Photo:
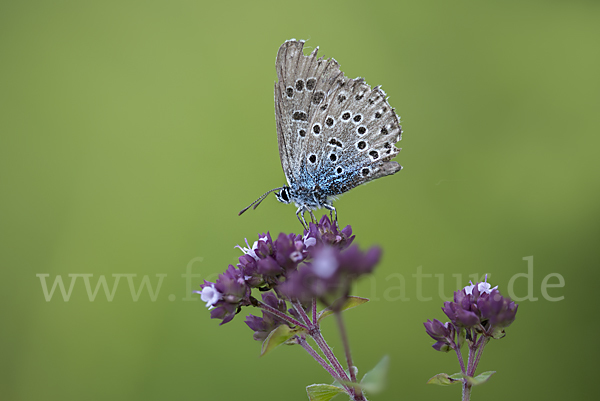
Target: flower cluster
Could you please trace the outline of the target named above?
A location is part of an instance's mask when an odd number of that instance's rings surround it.
[[[254,331],[253,338],[258,341],[264,341],[271,331],[283,324],[286,324],[286,321],[263,309],[262,315],[263,314],[262,318],[257,316],[251,315],[247,316],[245,323]],[[276,295],[272,292],[267,292],[262,295],[263,303],[277,310],[282,313],[286,313],[286,303],[284,300],[278,299]]]
[[[495,286],[493,289],[486,281],[475,284],[472,284],[466,287],[461,291],[454,292],[454,302],[445,302],[444,307],[442,309],[455,326],[467,328],[475,328],[480,332],[491,332],[490,329],[501,330],[510,325],[515,319],[518,306],[508,298],[502,296]]]
[[[348,296],[352,282],[361,275],[371,273],[380,256],[380,248],[373,248],[364,254],[356,246],[350,247],[355,237],[349,225],[341,230],[324,215],[318,224],[310,223],[309,227],[301,234],[279,234],[274,240],[269,233],[263,234],[250,246],[246,239],[246,247],[236,246],[244,253],[235,267],[231,265],[214,283],[206,281],[201,285],[201,291],[196,291],[211,311],[211,318],[221,319],[223,324],[228,322],[245,306],[262,306],[263,317],[251,316],[246,319],[246,323],[254,332],[254,339],[263,341],[273,329],[282,324],[290,324],[290,319],[278,318],[278,313],[285,315],[287,302],[305,305],[304,310],[312,299],[318,299],[331,305],[331,302]],[[262,302],[252,297],[252,293],[255,288],[262,291]],[[291,309],[286,316],[292,316],[291,320],[299,318],[297,310]]]
[[[289,298],[297,299],[306,305],[311,299],[316,298],[328,305],[332,305],[335,300],[348,296],[352,282],[362,275],[371,273],[379,260],[382,251],[375,247],[363,254],[356,245],[343,252],[333,247],[323,247],[316,250],[311,263],[306,263],[288,277],[287,281],[281,285],[281,292]]]
[[[451,322],[443,323],[436,319],[424,323],[427,332],[436,342],[432,347],[439,351],[446,351],[456,347],[455,339],[456,333],[460,334],[464,331],[467,339],[473,340],[476,334],[480,334],[485,337],[502,338],[505,334],[504,329],[509,326],[515,319],[518,305],[506,297],[502,296],[496,287],[492,288],[485,277],[485,281],[470,285],[454,293],[454,302],[445,302],[442,309]]]

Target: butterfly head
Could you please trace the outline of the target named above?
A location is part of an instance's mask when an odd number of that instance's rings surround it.
[[[290,188],[287,186],[283,186],[280,191],[275,193],[276,199],[280,202],[286,204],[287,204],[291,203]]]

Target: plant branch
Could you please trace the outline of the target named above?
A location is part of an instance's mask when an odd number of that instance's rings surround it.
[[[298,342],[325,370],[336,380],[341,383],[342,379],[336,372],[310,345],[306,340],[306,338],[297,336]]]
[[[264,311],[268,312],[291,324],[302,328],[308,330],[308,327],[304,324],[285,313],[262,302],[257,300],[258,303],[257,306]]]
[[[292,301],[292,304],[294,308],[299,315],[306,324],[306,325],[309,329],[313,326],[311,322],[310,318],[306,313],[302,305],[299,301],[295,300],[297,301]]]
[[[489,342],[490,338],[483,335],[482,336],[479,342],[478,347],[477,353],[472,369],[472,375],[474,375],[484,349],[487,343]]]
[[[352,381],[356,383],[356,376],[353,367],[354,367],[351,355],[351,352],[348,339],[347,334],[343,320],[340,312],[335,312],[335,314],[340,333],[340,336],[343,344],[347,362],[348,366],[348,370]]]

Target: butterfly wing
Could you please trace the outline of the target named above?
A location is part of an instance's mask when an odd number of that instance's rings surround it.
[[[317,181],[322,189],[329,194],[336,195],[347,191],[359,185],[387,175],[393,174],[403,169],[398,163],[391,160],[401,151],[394,144],[401,140],[401,128],[398,117],[386,98],[386,94],[378,87],[372,88],[361,79],[350,79],[344,78],[330,94],[327,99],[328,109],[317,112],[310,124],[322,127],[322,139],[324,145],[318,158],[319,162]]]
[[[394,145],[401,138],[401,129],[396,114],[387,101],[385,94],[379,87],[372,88],[360,78],[348,79],[340,70],[339,64],[333,59],[317,58],[318,47],[307,57],[303,53],[304,41],[289,40],[285,42],[278,51],[276,65],[278,80],[275,85],[275,103],[279,149],[282,166],[289,185],[299,181],[308,187],[316,187],[325,197],[338,195],[358,185],[386,175],[393,174],[401,169],[398,163],[389,161],[400,152]]]
[[[299,180],[301,172],[306,172],[307,156],[307,150],[319,145],[319,138],[309,132],[310,124],[318,110],[322,106],[331,82],[335,82],[338,77],[343,76],[336,61],[332,59],[326,60],[316,58],[318,47],[308,56],[304,56],[303,51],[304,41],[289,40],[282,45],[277,53],[276,66],[278,80],[275,84],[275,104],[279,150],[282,166],[289,183]],[[313,171],[316,164],[309,162],[311,166]]]

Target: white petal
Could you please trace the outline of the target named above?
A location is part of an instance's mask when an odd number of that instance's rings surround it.
[[[210,309],[214,308],[214,305],[222,298],[222,294],[215,288],[213,283],[209,288],[208,286],[203,288],[201,294],[201,300],[206,302],[206,307]]]
[[[316,256],[313,262],[313,268],[316,275],[320,277],[325,279],[330,277],[334,274],[338,267],[338,262],[335,256],[334,251],[330,248],[326,248]]]
[[[316,238],[312,237],[308,237],[304,239],[304,245],[307,247],[313,246],[317,244]]]
[[[467,295],[472,295],[473,290],[475,286],[470,280],[470,282],[471,284],[465,287],[464,288],[465,291]]]
[[[295,262],[301,261],[303,257],[301,252],[297,251],[294,252],[290,254],[290,259]]]

